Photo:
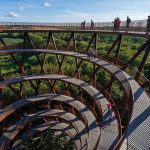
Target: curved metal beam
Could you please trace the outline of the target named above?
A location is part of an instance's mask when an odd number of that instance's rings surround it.
[[[77,135],[76,130],[67,124],[65,123],[61,123],[57,121],[50,121],[43,124],[40,124],[28,130],[24,133],[21,135],[20,139],[15,142],[11,149],[15,149],[19,147],[23,142],[28,140],[30,138],[46,130],[50,127],[53,130],[65,132],[74,142],[77,149],[77,150],[81,150],[81,146],[79,145],[81,145],[80,140]]]
[[[80,114],[85,118],[87,122],[87,126],[89,129],[89,143],[90,141],[89,149],[96,147],[100,137],[100,128],[99,128],[93,115],[88,109],[88,108],[81,103],[81,102],[74,100],[74,99],[67,96],[57,95],[51,95],[52,96],[50,99],[50,95],[47,94],[48,95],[41,95],[41,99],[45,99],[46,100],[48,99],[52,101],[52,100],[64,102],[70,105],[76,109],[77,109]],[[2,146],[4,142],[5,143],[8,145],[9,141],[10,141],[19,133],[20,129],[22,129],[25,125],[26,124],[38,118],[34,117],[36,116],[31,116],[27,118],[26,117],[24,121],[19,122],[15,125],[8,129],[8,132],[4,133],[0,139],[1,144]],[[37,98],[31,98],[33,101],[40,100],[40,96],[35,97]],[[94,137],[95,141],[93,143],[93,139]],[[30,101],[30,97],[29,99],[26,100],[29,101]],[[21,127],[21,128],[19,127],[20,125]],[[92,144],[91,142],[92,140]]]

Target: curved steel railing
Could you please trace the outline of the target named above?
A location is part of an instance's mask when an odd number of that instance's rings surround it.
[[[73,29],[77,30],[82,29],[83,31],[83,28],[81,28],[81,23],[42,23],[24,22],[0,22],[0,30],[49,30],[53,28],[54,29],[59,29],[63,30],[64,29],[69,29],[67,30]],[[129,31],[132,32],[146,32],[146,24],[147,24],[146,20],[140,20],[136,21],[132,21],[132,23],[130,25]],[[94,30],[103,30],[112,31],[113,29],[113,22],[95,22],[94,25]],[[119,32],[120,31],[126,31],[126,23],[127,22],[123,21],[120,26]],[[91,23],[86,23],[85,26],[84,30],[90,30]]]
[[[123,66],[126,65],[127,65],[127,68],[125,69],[126,71],[128,67],[130,70],[130,71],[134,71],[134,72],[139,74],[140,76],[141,80],[136,80],[142,87],[142,85],[141,81],[142,79],[144,82],[142,83],[147,82],[150,86],[150,80],[145,76],[143,76],[145,75],[141,73],[143,72],[139,72],[137,67],[135,67],[130,64],[129,64],[126,62],[120,59],[113,57],[112,59],[111,57],[107,55],[107,59],[105,59],[105,57],[98,56],[98,58],[100,58],[106,61],[113,63],[116,61],[118,61],[117,66],[118,66],[122,69]],[[129,72],[127,73],[130,74],[134,79],[134,77],[133,73]]]

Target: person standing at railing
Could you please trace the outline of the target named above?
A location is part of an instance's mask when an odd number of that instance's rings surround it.
[[[85,25],[86,21],[82,21],[84,22],[81,22],[81,29],[85,29]]]
[[[91,24],[90,28],[91,30],[94,29],[94,24],[93,20],[91,20]]]
[[[117,17],[116,26],[116,30],[119,30],[120,28],[121,21],[120,18]]]
[[[147,29],[146,34],[149,34],[150,30],[150,16],[148,16],[147,23]]]
[[[83,22],[81,22],[81,30],[83,27]]]
[[[83,29],[85,29],[85,25],[86,21],[84,21],[83,24]]]
[[[115,18],[114,22],[111,22],[114,24],[113,31],[115,31],[117,26],[117,18]]]
[[[130,23],[131,23],[131,19],[128,17],[127,16],[126,25],[126,32],[128,32]]]

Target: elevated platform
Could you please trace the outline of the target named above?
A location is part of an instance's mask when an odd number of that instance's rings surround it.
[[[97,58],[91,58],[87,55],[74,52],[57,50],[39,49],[25,49],[19,50],[13,49],[11,50],[1,50],[0,55],[21,53],[22,54],[42,54],[40,53],[49,54],[60,55],[72,57],[84,61],[89,61],[98,68],[102,68],[111,74],[114,80],[118,81],[120,85],[123,89],[125,93],[126,99],[124,99],[128,111],[128,115],[129,123],[123,135],[119,136],[121,126],[120,121],[120,117],[115,108],[111,108],[112,121],[111,119],[109,126],[107,123],[109,120],[110,115],[107,106],[108,103],[112,103],[108,97],[105,97],[104,93],[97,89],[91,85],[79,79],[65,75],[51,74],[28,75],[15,78],[11,79],[5,79],[2,81],[0,81],[0,89],[5,89],[5,88],[18,83],[23,83],[33,81],[43,80],[52,81],[61,81],[72,84],[83,90],[90,98],[91,102],[93,102],[95,111],[98,109],[97,113],[101,121],[97,122],[96,118],[91,110],[84,104],[76,99],[67,96],[55,94],[49,94],[38,95],[31,97],[21,99],[14,102],[5,107],[0,110],[0,121],[3,122],[7,117],[12,115],[16,110],[20,109],[26,105],[40,101],[56,101],[68,105],[68,111],[71,107],[71,112],[64,111],[62,106],[58,107],[58,110],[45,110],[41,112],[36,112],[30,115],[24,120],[23,125],[19,120],[13,125],[0,137],[0,141],[2,149],[7,149],[7,147],[10,143],[18,134],[24,127],[28,123],[40,118],[51,115],[52,116],[57,116],[58,118],[62,118],[72,124],[71,132],[69,129],[69,133],[73,134],[69,136],[74,139],[75,135],[79,135],[79,138],[75,142],[77,149],[83,149],[80,147],[90,150],[98,149],[102,150],[111,149],[116,149],[120,148],[124,150],[127,149],[135,149],[139,150],[144,149],[150,149],[150,128],[149,124],[150,120],[150,98],[137,82],[130,76],[125,72],[119,68],[115,65],[105,60]],[[32,129],[25,132],[22,135],[19,140],[23,142],[23,138],[28,139],[30,132],[33,136],[36,130],[41,131],[46,130],[51,123],[47,122],[47,123],[39,125],[32,128]],[[70,129],[68,124],[66,123],[65,127]],[[85,146],[88,138],[87,147]],[[65,129],[61,126],[62,128],[61,132]],[[84,130],[85,134],[81,134]],[[64,113],[62,117],[61,113]],[[74,122],[71,120],[77,120]],[[60,121],[58,124],[61,125]],[[80,124],[81,128],[79,130]],[[41,127],[44,125],[44,128]],[[83,128],[86,127],[86,130]],[[78,114],[75,112],[76,110]]]
[[[118,31],[113,31],[113,23],[111,22],[96,22],[93,29],[90,28],[90,23],[86,23],[86,27],[85,28],[81,28],[81,23],[42,23],[24,22],[0,22],[0,31],[1,33],[6,32],[56,32],[56,33],[60,32],[64,32],[85,33],[92,33],[111,34],[119,34],[124,35],[141,37],[150,38],[150,35],[146,34],[146,20],[141,20],[137,21],[132,21],[132,23],[130,25],[129,31],[127,34],[126,29],[126,23],[124,22],[121,23],[120,30]]]
[[[74,84],[75,85],[81,86],[81,88],[85,90],[96,102],[99,106],[101,105],[103,116],[106,116],[107,107],[106,106],[107,101],[102,94],[100,94],[98,90],[91,86],[78,79],[71,78],[66,76],[58,75],[44,75],[40,76],[37,76],[29,78],[25,77],[23,80],[23,78],[11,80],[6,83],[4,80],[3,83],[0,83],[0,87],[3,86],[5,86],[13,83],[17,83],[21,81],[25,81],[33,79],[46,79],[59,80],[63,80],[66,82],[70,82]],[[95,120],[93,115],[87,110],[88,108],[84,106],[85,107],[80,107],[84,105],[80,103],[79,102],[78,100],[76,104],[73,104],[76,102],[72,100],[74,99],[62,98],[62,101],[68,101],[68,104],[71,104],[73,108],[74,107],[80,112],[84,113],[83,115],[83,119],[85,116],[87,122],[87,126],[90,126],[89,131],[91,131],[93,132],[89,132],[89,141],[92,141],[92,143],[89,145],[88,150],[93,149],[92,147],[96,146],[98,144],[97,140],[98,141],[100,137],[100,132],[98,130],[97,123],[93,120]],[[106,121],[106,117],[103,118],[102,124],[106,126],[104,127],[102,132],[106,132],[108,129],[110,133],[111,132],[112,132],[112,136],[108,136],[107,139],[111,140],[113,143],[114,141],[114,137],[116,137],[117,138],[119,133],[118,132],[118,126],[116,118],[115,120],[115,115],[113,112],[113,118],[112,123],[108,126],[107,127]],[[6,112],[5,114],[8,115],[7,112],[6,110],[10,110],[10,108],[14,107],[13,110],[15,110],[15,106],[17,108],[24,104],[29,103],[29,99],[27,99],[26,102],[22,102],[26,100],[22,100],[21,104],[20,101],[18,101],[5,108],[2,111],[2,115],[1,115],[2,117],[5,116],[4,113],[3,112]],[[104,138],[102,139],[101,140],[101,144],[104,143],[105,145],[104,147],[109,147],[109,146],[108,142],[106,145],[105,140],[107,140]],[[40,100],[38,96],[36,100]],[[93,137],[95,139],[94,142],[93,141]],[[43,99],[44,97],[42,96],[41,98]],[[58,100],[61,100],[59,97]],[[99,135],[99,136],[96,137],[96,135]],[[55,95],[54,98],[55,99],[56,99]],[[17,103],[19,104],[17,107]],[[83,112],[85,111],[86,113]],[[16,133],[15,131],[14,133]],[[111,146],[111,142],[110,143]],[[91,130],[90,129],[91,127]]]
[[[37,28],[33,29],[4,29],[2,30],[1,28],[0,33],[10,33],[8,32],[12,33],[15,32],[13,33],[22,32],[42,32],[40,33],[45,32],[60,33],[92,33],[105,34],[112,35],[110,34],[115,35],[123,35],[137,37],[150,38],[150,34],[146,34],[146,32],[139,32],[131,31],[127,32],[123,31],[103,30],[92,30],[88,29],[90,30],[83,29],[85,30],[81,29],[60,29],[54,28],[44,29],[40,28]]]

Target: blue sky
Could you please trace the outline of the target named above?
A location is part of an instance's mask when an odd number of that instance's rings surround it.
[[[0,21],[14,21],[35,22],[79,22],[84,20],[89,21],[92,19],[96,22],[108,21],[112,21],[115,17],[119,17],[123,20],[125,20],[126,16],[130,16],[131,19],[134,20],[146,19],[149,14],[150,16],[150,0],[0,0]]]

